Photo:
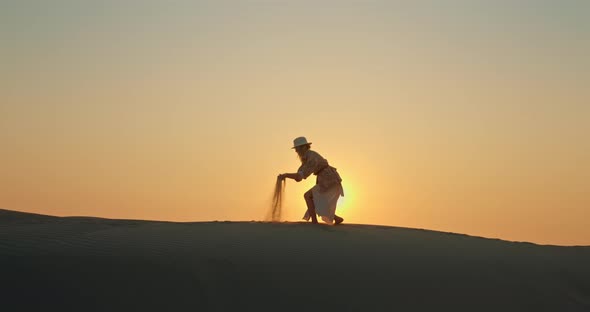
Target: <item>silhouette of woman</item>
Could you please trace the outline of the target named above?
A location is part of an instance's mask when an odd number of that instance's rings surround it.
[[[297,153],[301,162],[301,165],[296,173],[287,173],[279,174],[278,178],[282,180],[289,178],[298,182],[309,177],[312,173],[317,176],[315,185],[303,195],[307,206],[307,210],[303,218],[308,221],[311,217],[313,224],[318,224],[316,214],[319,215],[324,222],[337,225],[343,222],[344,219],[335,214],[337,202],[340,196],[344,196],[343,188],[341,183],[342,179],[334,167],[331,167],[326,159],[316,152],[309,149],[312,143],[307,141],[306,137],[299,137],[294,140],[294,144],[293,148]]]

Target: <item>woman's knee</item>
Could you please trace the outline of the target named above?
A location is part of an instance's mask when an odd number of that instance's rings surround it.
[[[312,191],[310,190],[304,193],[304,198],[307,199],[312,199],[313,197]]]

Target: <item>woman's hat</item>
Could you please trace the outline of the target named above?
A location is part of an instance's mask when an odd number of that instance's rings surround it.
[[[309,145],[313,144],[311,142],[307,142],[307,139],[304,137],[298,137],[296,138],[295,138],[293,142],[294,142],[294,146],[291,148],[295,148],[299,146],[305,145]]]

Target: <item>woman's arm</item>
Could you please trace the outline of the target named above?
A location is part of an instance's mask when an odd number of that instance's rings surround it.
[[[282,180],[286,178],[289,178],[294,180],[298,182],[300,182],[302,179],[299,173],[285,173],[283,174],[279,174],[279,178]]]

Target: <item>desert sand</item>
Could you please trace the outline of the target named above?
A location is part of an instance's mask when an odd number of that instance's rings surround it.
[[[334,310],[343,311],[590,311],[590,246],[561,247],[539,245],[408,228],[347,224],[332,226],[293,222],[274,223],[254,222],[164,222],[133,220],[119,220],[85,217],[54,217],[0,209],[0,292],[2,311],[305,311]]]

